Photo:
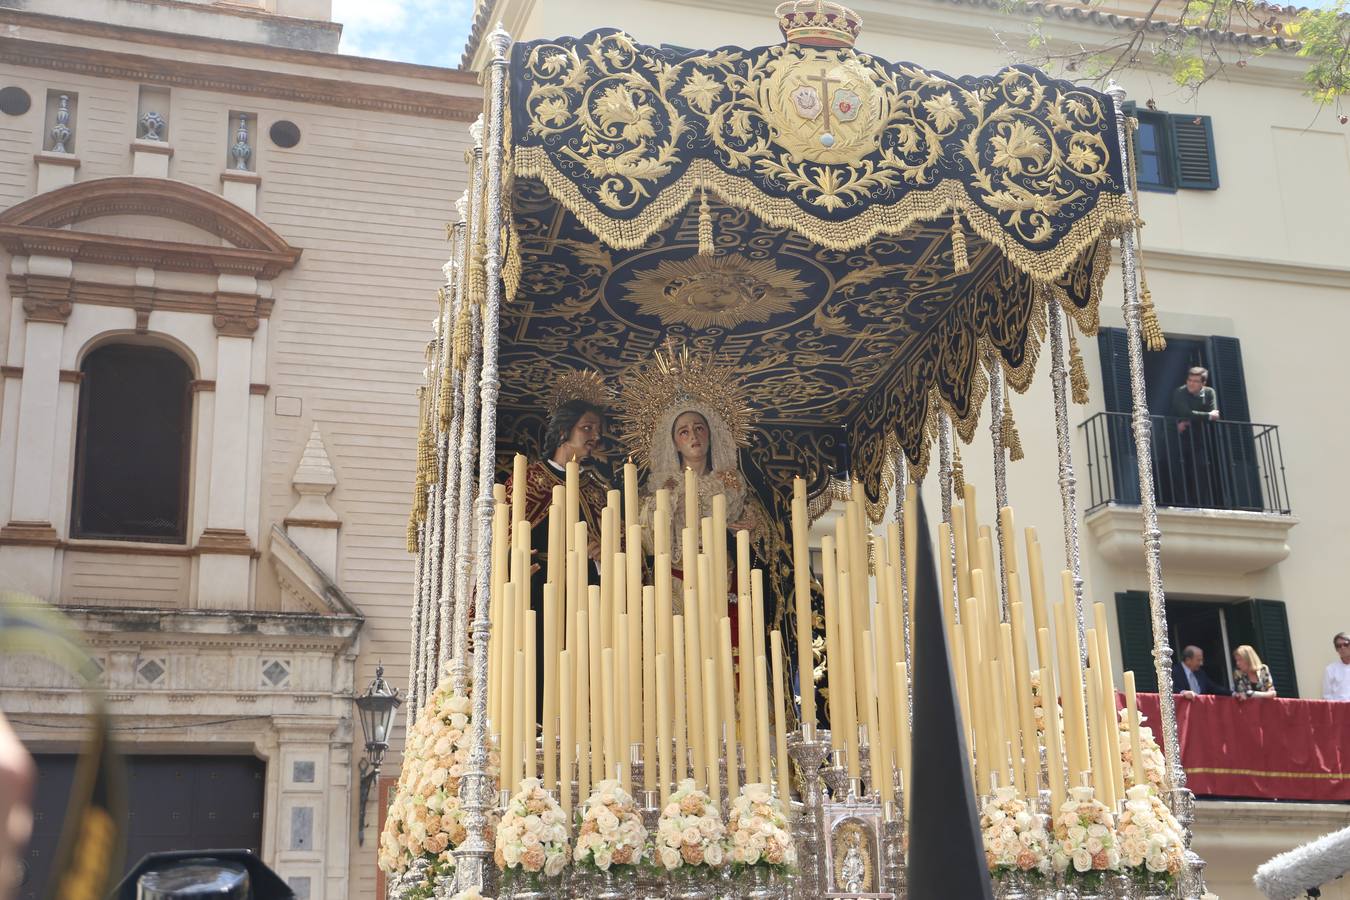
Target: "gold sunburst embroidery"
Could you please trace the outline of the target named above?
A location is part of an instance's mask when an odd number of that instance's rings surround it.
[[[731,328],[746,322],[762,322],[791,309],[806,298],[810,286],[798,270],[781,267],[775,260],[749,259],[734,255],[705,256],[696,255],[682,260],[663,260],[652,268],[637,272],[624,287],[633,303],[645,314],[658,318],[666,326],[682,324],[701,329],[712,327]]]

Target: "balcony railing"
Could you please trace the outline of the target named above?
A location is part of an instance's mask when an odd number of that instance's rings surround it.
[[[1178,429],[1179,420],[1173,417],[1151,416],[1152,435],[1151,450],[1157,503],[1161,506],[1290,514],[1284,463],[1277,426],[1224,420],[1192,423],[1184,431]],[[1136,504],[1140,502],[1136,450],[1129,413],[1098,413],[1081,424],[1087,447],[1086,465],[1079,468],[1088,486],[1089,510],[1111,503]]]

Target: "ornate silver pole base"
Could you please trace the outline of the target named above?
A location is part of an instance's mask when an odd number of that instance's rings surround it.
[[[1195,798],[1193,792],[1183,787],[1168,792],[1167,799],[1168,806],[1182,828],[1182,833],[1185,845],[1185,865],[1179,877],[1179,896],[1184,900],[1197,900],[1207,893],[1204,878],[1205,862],[1191,847],[1193,835],[1192,831],[1195,815]]]
[[[884,867],[883,876],[884,889],[891,892],[898,898],[907,898],[906,840],[903,814],[904,806],[901,791],[897,785],[896,800],[887,804],[884,812],[882,838]]]
[[[788,740],[789,752],[802,774],[802,815],[795,820],[800,874],[797,880],[798,895],[805,900],[822,896],[825,879],[822,839],[824,828],[824,800],[821,785],[821,767],[829,753],[829,732],[807,726],[790,734]]]

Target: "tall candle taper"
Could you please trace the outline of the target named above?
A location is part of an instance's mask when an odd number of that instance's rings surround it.
[[[511,521],[513,528],[525,519],[525,502],[528,491],[527,486],[527,460],[524,454],[516,453],[513,460],[512,488],[510,500],[511,506]],[[525,528],[529,527],[527,522]]]
[[[656,657],[657,714],[657,728],[658,732],[657,751],[659,774],[659,782],[658,787],[663,809],[668,799],[672,780],[671,708],[672,704],[671,665],[670,657],[664,653],[658,653]]]
[[[704,694],[703,711],[704,718],[703,731],[705,738],[705,748],[702,755],[706,762],[705,776],[708,786],[708,792],[714,807],[720,806],[720,779],[718,775],[719,756],[717,736],[719,729],[718,703],[716,693],[717,680],[716,667],[712,659],[704,659],[702,665],[702,686]]]
[[[601,668],[602,729],[604,760],[604,779],[615,777],[619,767],[619,750],[617,744],[618,734],[616,724],[616,697],[617,687],[615,683],[616,671],[614,648],[604,648],[601,652],[602,659]]]
[[[536,752],[536,712],[539,708],[537,697],[538,686],[537,677],[538,655],[535,638],[537,627],[536,623],[538,614],[532,610],[526,610],[524,616],[526,641],[521,651],[524,658],[524,701],[520,711],[522,726],[520,733],[524,763],[525,778],[535,778],[538,773]]]
[[[845,733],[844,742],[847,753],[847,769],[851,778],[860,778],[860,762],[858,752],[858,738],[857,705],[854,678],[855,669],[850,658],[842,652],[843,646],[857,646],[852,637],[854,628],[851,597],[846,587],[847,572],[839,572],[840,584],[838,610],[839,637],[834,644],[842,649],[838,656],[830,660],[831,695],[838,689],[840,696],[839,708]]]
[[[970,558],[969,549],[966,544],[965,512],[962,504],[953,504],[951,511],[951,532],[955,550],[955,561],[957,588],[957,595],[956,599],[958,603],[973,595],[969,576]]]
[[[698,478],[691,467],[686,467],[684,471],[684,477],[685,519],[683,527],[693,532],[696,540],[698,535],[698,522],[700,513],[698,483]],[[690,560],[697,550],[689,545],[687,534],[683,550],[683,561],[687,578]]]
[[[1127,717],[1129,725],[1133,784],[1146,784],[1147,780],[1142,760],[1142,742],[1140,730],[1137,700],[1135,675],[1132,670],[1124,672],[1124,682],[1126,701]]]
[[[601,637],[602,624],[600,610],[599,586],[591,585],[588,590],[589,664],[590,709],[590,740],[591,744],[590,769],[591,782],[596,783],[609,777],[603,753],[604,744],[603,725],[603,653],[604,647]]]
[[[1048,777],[1051,796],[1052,813],[1056,815],[1065,801],[1066,783],[1061,744],[1060,717],[1060,708],[1057,698],[1054,668],[1047,665],[1041,669],[1041,698],[1045,713],[1044,719]]]
[[[694,780],[698,783],[704,777],[707,761],[704,757],[706,747],[703,734],[703,716],[701,708],[703,697],[701,639],[702,628],[700,618],[702,614],[700,598],[707,593],[702,590],[696,592],[686,586],[685,595],[684,640],[684,664],[685,668],[688,738],[692,759]]]
[[[527,692],[525,691],[526,655],[524,649],[516,651],[513,704],[512,713],[518,722],[513,731],[516,743],[512,758],[513,762],[507,783],[512,794],[516,791],[520,780],[526,771],[523,749],[523,730],[520,726],[524,724],[527,717],[523,714]]]
[[[860,655],[864,658],[865,682],[860,692],[868,735],[871,782],[867,789],[879,795],[883,803],[893,800],[892,763],[877,701],[876,655],[871,631],[865,631]]]
[[[833,536],[825,535],[822,540],[822,574],[825,614],[825,634],[827,665],[827,674],[831,681],[831,687],[826,698],[830,728],[831,750],[844,749],[843,706],[840,697],[841,690],[835,690],[836,661],[842,655],[839,642],[837,565],[835,557]]]
[[[513,706],[516,694],[515,679],[516,632],[514,621],[516,608],[514,584],[503,585],[502,596],[502,621],[500,633],[502,639],[501,666],[501,693],[504,697],[500,708],[501,760],[503,789],[513,790],[518,742],[515,731],[518,719],[516,715],[517,707]]]
[[[755,710],[756,722],[757,745],[759,749],[759,761],[758,766],[760,778],[764,784],[769,785],[773,783],[769,747],[769,728],[768,703],[763,701],[768,683],[766,658],[762,654],[755,657],[753,672],[757,684],[756,697],[757,701]]]
[[[573,524],[579,520],[580,512],[579,462],[574,458],[566,462],[565,473],[565,529],[567,545],[566,550],[580,550],[584,552],[586,548],[584,542],[578,547],[575,542],[575,533],[572,529]]]
[[[688,777],[686,673],[685,646],[685,625],[683,616],[673,616],[672,662],[672,674],[675,754],[673,779],[677,782]]]
[[[791,777],[791,772],[787,747],[787,732],[786,675],[782,635],[777,629],[770,633],[770,644],[773,663],[774,692],[775,748],[780,796],[785,801],[789,798]]]
[[[725,612],[729,591],[727,546],[726,537],[728,528],[726,500],[726,494],[718,493],[713,496],[712,505],[712,525],[713,539],[710,546],[705,546],[705,552],[710,555],[711,567],[714,574],[714,584],[710,595],[717,604],[716,608],[708,610],[708,621],[715,622]]]
[[[817,723],[814,682],[813,636],[810,585],[810,561],[806,483],[801,477],[795,477],[793,483],[792,518],[794,590],[801,719],[805,736],[809,736]]]
[[[575,657],[573,661],[576,704],[575,718],[578,797],[583,802],[589,796],[591,781],[591,752],[600,750],[592,744],[592,721],[593,713],[590,702],[590,656],[592,651],[590,643],[589,610],[583,605],[577,611],[577,645]]]
[[[559,692],[558,701],[560,708],[559,734],[560,742],[560,757],[558,794],[561,806],[565,814],[564,818],[570,830],[572,802],[571,782],[575,772],[576,739],[575,720],[575,709],[576,693],[571,650],[563,650],[559,655]]]
[[[631,542],[631,529],[639,523],[640,498],[638,486],[637,468],[630,458],[625,463],[623,469],[623,510],[624,532],[629,541],[625,545],[625,550],[631,553],[636,552],[639,545]]]
[[[749,645],[754,656],[762,656],[766,654],[765,637],[767,631],[764,619],[765,602],[763,584],[763,570],[757,568],[751,570],[751,639]],[[755,705],[764,709],[766,717],[770,705],[769,694],[769,684],[767,678],[755,678]],[[770,749],[766,741],[759,749],[760,769],[760,777],[767,783],[770,777],[768,763],[770,756]]]
[[[739,776],[737,770],[737,735],[735,719],[735,699],[732,661],[731,620],[727,615],[719,621],[718,640],[718,663],[720,672],[719,683],[721,689],[720,704],[726,747],[725,755],[727,776],[728,796],[733,798],[739,794]]]
[[[642,589],[642,648],[641,661],[643,670],[642,681],[642,702],[644,781],[644,790],[656,790],[658,769],[656,759],[657,737],[657,689],[656,684],[655,599],[654,588],[645,585]]]
[[[911,765],[912,754],[911,735],[909,720],[910,705],[909,700],[909,682],[908,667],[902,660],[894,663],[894,677],[895,695],[897,699],[898,718],[895,728],[897,737],[896,748],[896,760],[904,778],[903,795],[907,802],[911,781],[912,770]]]

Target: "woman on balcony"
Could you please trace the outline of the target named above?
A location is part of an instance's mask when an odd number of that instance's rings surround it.
[[[1257,698],[1275,698],[1277,694],[1269,668],[1262,662],[1253,647],[1249,645],[1241,645],[1233,652],[1236,668],[1234,672],[1234,696],[1240,701]]]

